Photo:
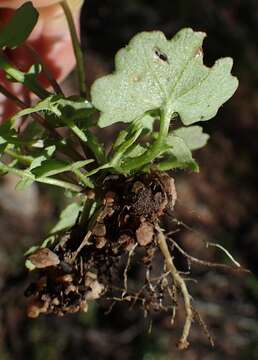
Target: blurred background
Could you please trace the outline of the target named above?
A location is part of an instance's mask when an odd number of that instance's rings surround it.
[[[25,316],[26,301],[23,292],[28,282],[23,255],[27,248],[40,242],[53,223],[65,201],[58,190],[50,190],[45,187],[31,187],[24,192],[14,192],[15,179],[9,176],[1,180],[0,197],[0,360],[36,360],[74,359],[87,360],[198,360],[241,359],[258,360],[258,203],[258,172],[257,168],[258,152],[258,0],[86,0],[81,16],[81,29],[83,49],[86,53],[87,80],[89,85],[98,77],[112,70],[114,53],[124,46],[135,33],[145,30],[162,30],[169,39],[180,29],[187,26],[207,32],[208,37],[204,45],[205,63],[210,66],[218,57],[231,56],[234,60],[233,74],[239,78],[240,86],[232,99],[226,103],[213,120],[203,125],[205,131],[212,135],[207,147],[194,154],[200,165],[200,173],[177,172],[173,174],[177,183],[178,199],[175,215],[178,220],[184,222],[188,227],[181,226],[176,238],[188,252],[198,257],[213,261],[228,261],[217,249],[204,247],[204,241],[216,242],[224,246],[246,267],[252,271],[253,275],[239,275],[193,266],[191,272],[198,283],[189,283],[196,305],[215,340],[215,347],[211,348],[207,338],[198,324],[193,324],[190,349],[180,354],[174,347],[182,328],[183,312],[178,312],[175,326],[171,328],[169,315],[157,313],[153,318],[152,332],[148,333],[149,319],[144,318],[142,311],[128,308],[127,304],[116,305],[109,315],[105,315],[107,308],[104,304],[92,304],[87,314],[69,315],[62,319],[47,315],[32,321]],[[74,93],[74,74],[65,81],[64,87],[67,93]],[[112,129],[105,134],[108,141],[112,136]]]

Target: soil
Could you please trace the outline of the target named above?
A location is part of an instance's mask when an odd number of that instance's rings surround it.
[[[128,292],[127,285],[127,273],[130,263],[124,264],[126,256],[130,260],[134,253],[137,246],[141,247],[141,266],[146,267],[146,272],[150,270],[152,259],[157,249],[158,245],[155,239],[156,227],[166,212],[173,209],[176,198],[174,180],[164,173],[153,172],[149,174],[128,178],[107,176],[104,180],[98,194],[97,194],[99,206],[89,220],[83,225],[79,223],[68,233],[51,250],[46,248],[37,250],[26,259],[39,271],[39,277],[36,283],[32,283],[26,291],[26,295],[34,297],[28,308],[28,316],[35,318],[41,313],[53,313],[61,316],[67,313],[73,313],[79,311],[87,311],[88,301],[100,298],[113,298],[118,297],[135,300]],[[153,289],[149,285],[149,291],[144,291],[145,301],[158,296],[153,293]],[[151,307],[156,309],[165,307],[159,298],[160,306],[156,298]],[[149,304],[148,309],[152,309]],[[124,265],[125,269],[121,272]]]

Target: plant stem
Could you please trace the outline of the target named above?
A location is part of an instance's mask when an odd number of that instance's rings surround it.
[[[43,178],[36,178],[31,174],[27,173],[26,171],[11,167],[1,162],[0,163],[0,171],[5,172],[10,172],[15,174],[22,178],[25,177],[33,181],[34,181],[47,184],[52,185],[76,192],[80,192],[83,190],[80,186],[64,181],[58,179],[45,177]]]
[[[87,223],[89,220],[90,213],[93,205],[96,199],[86,198],[83,208],[80,218],[80,224],[83,228],[84,227],[88,224]]]
[[[112,164],[111,163],[107,163],[103,165],[98,167],[99,168],[96,168],[86,174],[88,178],[90,176],[91,176],[95,174],[101,170],[107,169],[112,167]]]
[[[110,162],[111,166],[115,168],[118,165],[119,161],[125,152],[133,145],[140,135],[143,129],[141,127],[140,129],[136,131],[130,139],[123,142],[119,147],[116,153]]]
[[[51,85],[53,89],[57,94],[64,95],[64,94],[60,86],[52,74],[50,70],[46,64],[45,64],[40,56],[35,49],[31,46],[27,44],[24,44],[24,46],[31,54],[37,63],[38,63],[42,66],[42,70],[44,74],[48,80]]]
[[[76,68],[78,77],[80,91],[80,95],[85,98],[87,98],[86,77],[85,72],[84,57],[81,49],[80,44],[77,33],[73,18],[72,13],[68,4],[65,0],[60,2],[60,6],[61,5],[65,14],[69,28],[73,46],[73,48],[77,64]]]
[[[141,155],[135,158],[126,160],[124,164],[123,163],[122,168],[125,172],[129,172],[135,169],[138,169],[142,167],[146,164],[150,163],[158,156],[164,151],[165,141],[168,133],[171,116],[173,112],[166,109],[162,109],[161,111],[160,122],[160,128],[159,132],[158,137],[148,150],[147,150]]]
[[[95,158],[99,165],[105,164],[107,160],[106,157],[104,149],[102,145],[99,141],[97,137],[88,129],[86,129],[85,132],[85,134],[87,138],[87,145],[92,153],[93,153]]]
[[[16,159],[20,162],[26,165],[30,165],[33,160],[33,157],[20,154],[17,152],[7,147],[4,151],[7,154]]]
[[[33,113],[29,115],[41,125],[44,129],[48,131],[51,136],[58,140],[61,140],[62,138],[55,128],[52,128],[48,123],[42,116],[37,113]],[[0,84],[0,93],[1,93],[9,99],[13,101],[18,107],[22,109],[26,109],[27,105],[17,97],[11,93],[5,88]],[[83,158],[82,157],[73,147],[69,146],[69,148],[58,149],[61,152],[69,158],[71,158],[76,161],[80,160]]]
[[[74,173],[78,178],[85,186],[90,188],[94,188],[94,184],[92,182],[87,176],[87,174],[85,175],[78,169],[74,169],[73,171]]]
[[[21,71],[13,67],[6,59],[2,52],[0,52],[0,68],[4,70],[6,74],[19,83],[23,84],[24,85],[32,92],[38,96],[39,98],[43,99],[50,95],[50,93],[43,88],[37,81],[34,76],[34,75],[24,73]]]

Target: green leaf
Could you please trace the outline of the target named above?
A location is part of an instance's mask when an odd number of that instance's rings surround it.
[[[12,119],[5,122],[5,123],[0,126],[0,140],[1,144],[5,143],[6,142],[7,144],[22,145],[29,145],[33,144],[34,140],[26,138],[24,138],[20,136],[18,138],[18,134],[17,132],[13,127],[13,121]]]
[[[32,2],[27,2],[16,10],[9,23],[5,27],[1,29],[0,34],[0,48],[14,48],[18,46],[22,45],[29,36],[36,24],[38,19],[38,12],[33,6]]]
[[[76,203],[71,203],[61,212],[59,221],[57,222],[55,226],[51,229],[49,234],[52,235],[70,228],[75,224],[79,214],[82,209],[82,204]]]
[[[93,85],[91,93],[93,105],[101,111],[99,126],[104,127],[117,122],[131,122],[148,111],[163,108],[172,115],[178,113],[185,126],[201,120],[208,120],[215,116],[220,106],[232,96],[238,85],[238,80],[230,74],[232,66],[232,58],[226,58],[216,61],[213,67],[209,68],[203,65],[202,43],[206,33],[200,32],[195,32],[189,27],[178,32],[171,40],[167,40],[163,33],[158,31],[141,33],[135,36],[126,47],[120,50],[116,56],[115,61],[116,72],[97,80]]]
[[[26,170],[26,172],[22,178],[17,182],[16,187],[17,190],[23,190],[31,185],[34,181],[34,176],[30,177],[27,176],[27,174],[31,174],[32,176],[32,170],[35,168],[40,167],[41,163],[46,160],[53,155],[56,149],[56,145],[51,145],[53,146],[48,146],[44,148],[45,149],[41,151],[41,155],[34,158],[30,165]]]
[[[58,96],[54,95],[50,96],[43,100],[38,102],[35,106],[29,108],[29,107],[18,112],[14,115],[12,116],[11,121],[13,122],[21,117],[32,114],[32,113],[44,111],[48,111],[54,113],[57,117],[61,116],[61,113],[59,109],[58,111],[58,107],[56,102],[58,98]]]
[[[170,150],[166,153],[168,158],[166,161],[170,163],[170,167],[165,170],[171,169],[180,168],[189,168],[194,171],[198,171],[199,169],[198,165],[194,159],[193,160],[191,152],[190,150],[187,146],[185,142],[180,137],[172,135],[169,135],[167,139],[167,144],[170,148]]]
[[[65,181],[54,178],[47,177],[43,177],[35,178],[35,176],[30,172],[27,169],[23,170],[14,167],[16,166],[17,160],[14,160],[14,162],[8,165],[0,161],[0,172],[5,173],[9,173],[7,172],[13,173],[17,175],[22,178],[27,178],[31,180],[59,187],[76,192],[81,192],[82,189],[78,185]]]
[[[55,126],[63,126],[64,124],[72,130],[83,142],[87,142],[87,137],[82,129],[76,125],[77,121],[80,126],[83,118],[85,124],[83,128],[85,128],[93,125],[92,121],[88,121],[88,118],[93,114],[93,108],[90,102],[87,101],[87,100],[76,97],[65,98],[58,95],[51,95],[43,100],[38,102],[35,106],[21,110],[14,115],[11,120],[14,121],[19,118],[23,116],[42,111],[45,112],[46,117],[48,117],[48,114],[54,114],[57,119],[55,119]],[[52,118],[50,118],[51,125],[53,123]]]
[[[51,159],[50,160],[46,160],[41,163],[41,165],[31,170],[31,173],[37,177],[47,177],[56,175],[64,172],[71,171],[73,172],[79,169],[92,162],[94,160],[90,159],[76,162],[71,164],[67,162],[59,160]]]
[[[134,158],[143,154],[146,150],[146,148],[139,144],[135,144],[137,145],[133,147],[132,150],[128,151],[127,156],[130,158]]]
[[[190,150],[196,150],[201,148],[206,145],[207,142],[209,138],[209,135],[205,133],[204,134],[201,126],[191,126],[189,127],[182,127],[174,131],[173,134],[181,138],[185,143]]]

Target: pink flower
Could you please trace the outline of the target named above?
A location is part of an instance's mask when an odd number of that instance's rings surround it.
[[[27,42],[30,45],[34,48],[48,67],[57,81],[62,81],[69,73],[73,69],[75,62],[68,26],[62,9],[57,0],[32,0],[33,4],[37,9],[39,13],[39,19],[37,24]],[[25,47],[21,47],[14,50],[7,50],[6,52],[9,59],[22,71],[27,71],[35,60],[34,60]],[[27,1],[23,0],[0,0],[0,23],[7,23],[13,13],[13,9],[17,8]],[[24,100],[31,96],[27,90],[18,84],[11,84],[6,81],[3,72],[0,72],[0,83],[8,88],[10,91]],[[17,109],[12,102],[0,94],[0,123],[14,113]],[[80,10],[83,0],[69,0],[68,2],[73,13],[74,18],[77,28],[79,32],[79,18]],[[49,83],[45,77],[40,75],[39,79],[44,87],[48,87]]]

